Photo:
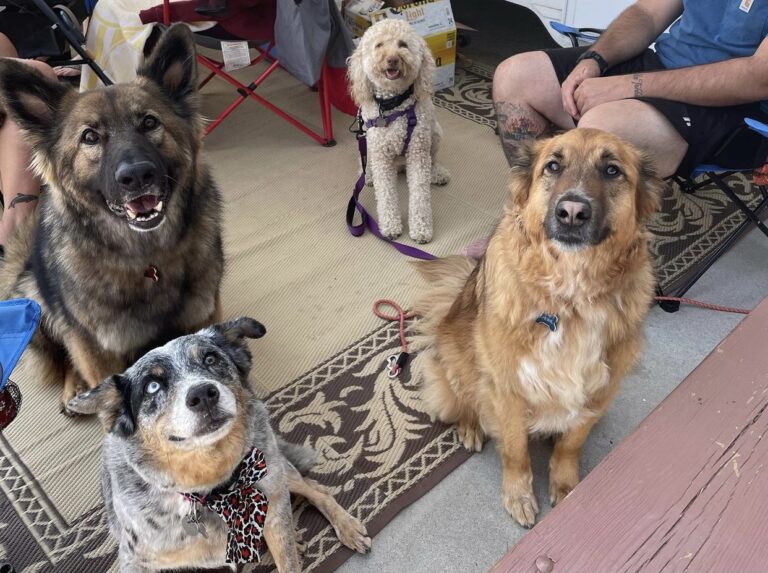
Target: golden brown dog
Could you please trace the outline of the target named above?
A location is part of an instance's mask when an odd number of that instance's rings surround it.
[[[646,160],[637,150],[612,135],[595,130],[576,129],[559,136],[520,147],[512,172],[511,197],[482,261],[456,256],[418,264],[419,271],[432,284],[414,309],[424,317],[419,326],[426,349],[422,363],[425,402],[434,417],[457,426],[459,436],[467,450],[481,450],[486,433],[497,440],[503,466],[503,502],[508,512],[523,526],[532,526],[537,514],[528,449],[528,435],[554,435],[555,445],[550,464],[550,501],[554,506],[579,483],[579,451],[593,425],[601,417],[641,348],[643,320],[651,304],[655,280],[647,248],[648,235],[643,224],[656,209],[661,183]]]

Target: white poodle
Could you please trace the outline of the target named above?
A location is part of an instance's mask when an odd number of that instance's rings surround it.
[[[352,97],[359,107],[367,128],[368,163],[375,191],[380,231],[391,240],[403,233],[396,182],[399,157],[404,154],[409,194],[409,235],[417,243],[426,243],[432,239],[433,232],[430,183],[441,185],[448,183],[451,175],[434,161],[442,131],[436,120],[432,99],[435,62],[428,45],[406,21],[386,19],[373,25],[366,31],[348,63]],[[411,130],[411,136],[404,150],[407,134]],[[415,125],[409,126],[415,116]]]

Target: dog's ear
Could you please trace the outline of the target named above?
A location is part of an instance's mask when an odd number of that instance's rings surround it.
[[[87,415],[98,414],[104,428],[121,437],[128,437],[136,431],[135,421],[130,404],[130,382],[125,376],[115,374],[107,378],[95,388],[78,395],[69,401],[66,407],[73,412]]]
[[[138,75],[148,79],[158,85],[169,98],[170,102],[174,104],[182,117],[187,117],[193,114],[196,109],[196,90],[197,74],[194,39],[188,25],[179,23],[172,26],[164,33],[151,53],[139,68]]]
[[[434,81],[436,66],[433,54],[425,40],[420,36],[418,36],[418,42],[420,47],[421,63],[419,74],[415,81],[414,89],[417,100],[424,101],[432,98],[434,91]]]
[[[651,159],[646,155],[642,155],[639,160],[638,177],[638,184],[636,194],[636,210],[638,223],[647,223],[659,207],[662,193],[666,184],[657,174],[655,167]]]
[[[260,322],[248,317],[242,317],[234,320],[214,325],[211,327],[218,346],[228,354],[242,374],[247,374],[251,366],[252,360],[251,354],[246,343],[245,338],[257,339],[263,337],[266,333],[266,329]]]
[[[362,40],[358,46],[347,60],[348,69],[347,73],[350,89],[350,94],[355,104],[359,107],[369,103],[373,102],[373,86],[365,73],[363,63],[363,48],[364,44]]]
[[[32,148],[48,149],[53,143],[53,135],[58,126],[55,119],[66,95],[74,90],[65,84],[46,77],[31,66],[11,59],[0,58],[0,106],[8,115],[24,132],[27,140]]]
[[[538,154],[539,145],[534,139],[519,141],[508,158],[511,170],[510,190],[514,204],[521,208],[526,203],[532,183],[533,177],[533,170]]]

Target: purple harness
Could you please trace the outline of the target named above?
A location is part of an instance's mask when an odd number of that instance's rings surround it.
[[[408,122],[406,135],[401,155],[406,156],[411,138],[417,122],[414,103],[403,110],[381,117],[363,122],[361,110],[357,117],[358,129],[356,133],[361,160],[362,172],[356,183],[347,208],[346,219],[348,227],[352,235],[356,237],[362,236],[367,228],[377,237],[388,242],[401,253],[408,256],[424,260],[431,260],[437,258],[433,255],[420,249],[388,239],[381,233],[374,217],[370,215],[359,201],[360,193],[365,186],[367,157],[366,130],[373,127],[382,128],[388,127],[396,120],[405,116]],[[360,213],[361,221],[358,225],[354,225],[354,216],[356,211]]]

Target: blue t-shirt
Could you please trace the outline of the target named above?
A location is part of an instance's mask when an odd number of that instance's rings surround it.
[[[768,33],[768,0],[684,0],[684,11],[680,19],[673,24],[668,33],[664,33],[657,39],[655,48],[663,65],[667,68],[679,68],[712,63],[732,58],[752,56],[759,45]]]

